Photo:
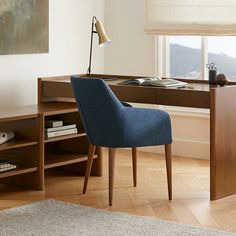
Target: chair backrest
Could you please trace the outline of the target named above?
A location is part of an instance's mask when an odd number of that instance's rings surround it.
[[[82,121],[90,143],[99,146],[110,147],[115,146],[119,143],[123,141],[124,137],[124,132],[122,122],[123,111],[124,109],[120,102],[113,93],[109,87],[102,79],[94,78],[84,78],[72,76],[71,81],[75,97]]]

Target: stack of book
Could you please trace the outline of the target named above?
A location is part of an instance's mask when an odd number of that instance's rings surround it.
[[[16,165],[4,160],[1,161],[0,159],[0,172],[3,172],[17,168],[17,166]]]
[[[45,123],[46,128],[45,129],[46,134],[46,138],[51,138],[66,135],[73,134],[77,134],[78,132],[76,125],[77,124],[69,124],[65,123],[64,125],[63,121],[57,120],[47,120]]]

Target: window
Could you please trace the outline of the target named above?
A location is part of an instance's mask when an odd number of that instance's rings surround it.
[[[169,69],[170,73],[170,77],[177,77],[187,78],[200,79],[201,75],[201,37],[197,36],[196,37],[192,36],[174,36],[169,38],[170,52],[170,67]]]
[[[166,73],[161,75],[163,76],[179,78],[202,79],[208,79],[208,75],[206,65],[208,63],[214,62],[218,68],[218,73],[223,73],[227,75],[229,79],[236,81],[236,37],[225,36],[217,37],[212,36],[208,37],[194,36],[157,36],[163,38],[163,40],[158,40],[158,44],[160,42],[167,48],[163,50],[167,55],[159,57],[159,61],[162,61],[162,68],[165,68],[165,70],[158,68],[158,71],[163,71]]]

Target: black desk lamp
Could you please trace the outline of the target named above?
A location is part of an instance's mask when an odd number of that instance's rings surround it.
[[[91,66],[92,54],[93,38],[93,34],[96,33],[98,34],[99,40],[99,45],[100,47],[104,47],[108,46],[111,42],[111,41],[107,35],[106,34],[102,24],[97,19],[95,16],[93,16],[92,21],[91,38],[90,49],[89,66],[87,72],[90,77],[91,77]],[[107,80],[111,80],[111,78],[103,78],[101,79]],[[95,25],[96,30],[95,32],[94,27]]]

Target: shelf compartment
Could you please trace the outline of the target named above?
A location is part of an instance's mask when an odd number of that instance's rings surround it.
[[[21,167],[23,168],[18,168],[4,172],[1,172],[0,175],[0,179],[3,178],[14,176],[28,173],[35,172],[37,171],[37,167]]]
[[[39,143],[36,141],[19,140],[18,140],[14,139],[12,140],[0,145],[0,151],[10,150],[11,149],[25,147],[36,145]]]
[[[58,153],[47,153],[45,159],[45,169],[48,169],[61,166],[77,163],[85,161],[88,159],[87,154],[80,154],[65,152],[62,152]],[[96,159],[98,155],[94,155],[94,159]]]
[[[38,139],[39,130],[38,129],[38,119],[36,118],[30,118],[32,119],[28,119],[16,120],[10,121],[0,122],[0,130],[1,132],[5,132],[12,131],[15,135],[15,136],[14,140],[21,141],[37,141]],[[1,149],[1,144],[0,147]]]
[[[86,136],[86,133],[82,132],[75,134],[64,135],[60,136],[47,139],[44,141],[46,143],[58,141],[70,139],[79,137],[83,137]]]

